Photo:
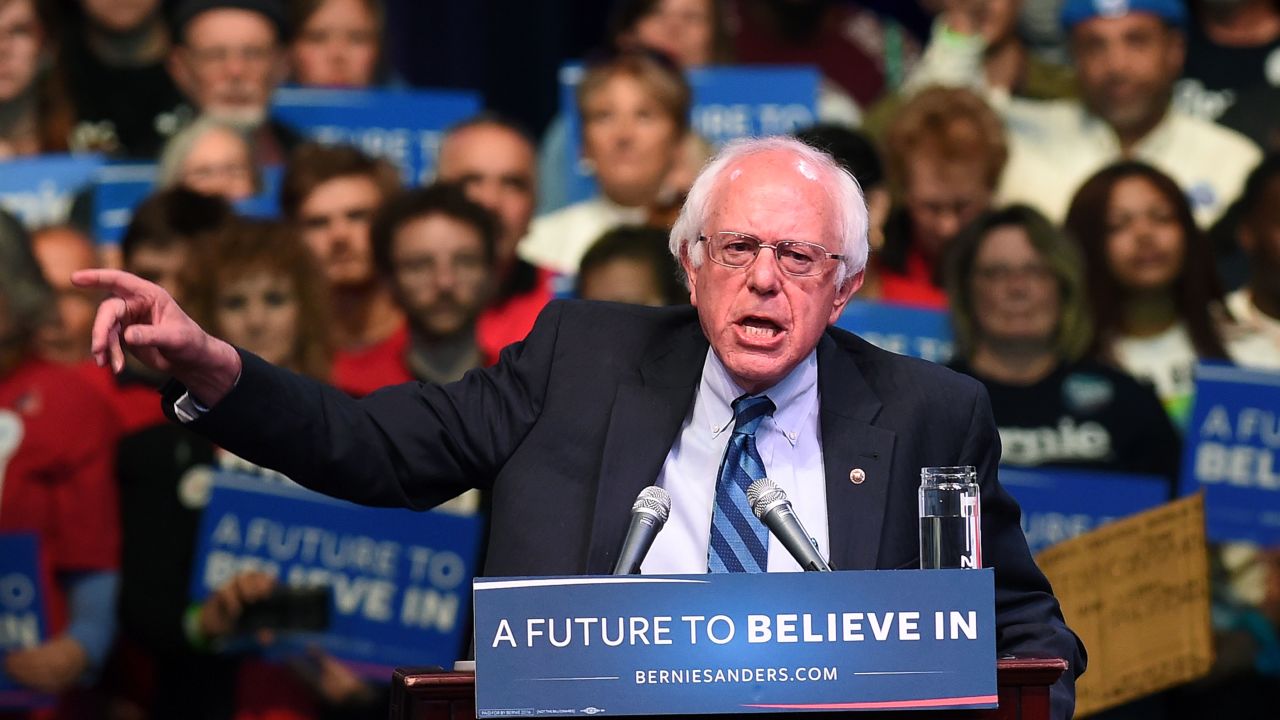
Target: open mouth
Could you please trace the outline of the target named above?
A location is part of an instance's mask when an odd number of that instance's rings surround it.
[[[770,319],[757,316],[749,316],[739,320],[737,324],[743,337],[750,340],[769,341],[781,335],[784,330],[781,325]]]

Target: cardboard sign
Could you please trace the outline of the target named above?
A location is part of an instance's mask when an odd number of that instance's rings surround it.
[[[103,160],[97,155],[42,155],[3,160],[0,176],[0,207],[17,216],[27,228],[34,228],[63,223],[68,220],[71,207],[78,193],[89,189]]]
[[[442,513],[363,507],[323,496],[285,480],[222,472],[214,478],[212,495],[203,515],[191,591],[193,600],[200,601],[241,571],[260,570],[294,586],[326,585],[332,592],[329,629],[318,637],[295,637],[296,645],[318,645],[362,674],[385,682],[397,665],[450,665],[460,656],[470,605],[469,584],[475,573],[481,530],[479,518]],[[285,637],[283,653],[297,649]]]
[[[1069,627],[1080,637],[1089,653],[1088,670],[1076,684],[1078,718],[1199,678],[1207,673],[1213,660],[1210,614],[1209,570],[1205,536],[1203,498],[1197,495],[1115,522],[1045,550],[1037,556],[1037,562],[1051,582]]]
[[[719,574],[660,576],[480,579],[475,582],[477,717],[597,714],[640,715],[849,710],[988,708],[996,706],[993,570],[969,570]]]
[[[953,335],[946,312],[875,301],[861,301],[855,298],[836,322],[836,327],[853,332],[878,347],[900,354],[940,363],[948,362],[953,352]]]
[[[33,647],[47,639],[49,635],[48,617],[39,565],[38,540],[34,534],[26,533],[0,533],[0,658],[11,651]],[[0,709],[24,709],[46,706],[53,702],[53,698],[22,686],[6,675],[0,664]]]
[[[696,133],[717,147],[732,139],[750,136],[789,134],[816,123],[819,75],[815,67],[805,66],[772,67],[768,66],[733,67],[719,66],[688,70],[685,75],[692,89],[691,126]],[[588,166],[582,162],[581,121],[577,111],[576,90],[583,73],[583,67],[577,63],[564,66],[560,72],[560,108],[568,119],[568,147],[563,160],[568,204],[596,195],[596,185]]]
[[[1204,490],[1208,533],[1212,541],[1246,540],[1265,545],[1280,544],[1280,373],[1201,363],[1197,368],[1195,398],[1188,430],[1182,467],[1181,490],[1184,495]]]
[[[1014,468],[1002,466],[999,471],[1000,482],[1020,504],[1022,511],[1021,524],[1031,551],[1035,553],[1055,544],[1087,532],[1114,520],[1156,507],[1168,500],[1170,489],[1169,481],[1163,477],[1047,468]]]
[[[386,158],[400,169],[402,177],[409,185],[428,184],[434,176],[439,145],[443,132],[451,126],[478,113],[482,107],[478,95],[474,92],[446,90],[352,90],[297,88],[280,88],[272,97],[272,116],[318,142],[351,144],[371,155]]]

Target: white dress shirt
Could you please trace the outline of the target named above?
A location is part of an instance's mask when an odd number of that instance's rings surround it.
[[[645,574],[694,574],[707,572],[710,531],[718,472],[734,425],[732,402],[745,393],[731,378],[713,350],[708,350],[694,403],[656,481],[672,495],[670,519],[658,535],[640,570]],[[799,519],[824,558],[830,559],[824,471],[820,438],[816,351],[810,353],[787,377],[765,392],[778,409],[761,423],[756,434],[756,443],[768,477],[786,493]],[[768,568],[769,572],[802,570],[783,546],[770,535],[768,546]]]

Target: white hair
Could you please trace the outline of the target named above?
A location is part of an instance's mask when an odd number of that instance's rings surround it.
[[[711,201],[724,171],[739,161],[752,156],[774,153],[788,154],[796,158],[795,169],[807,178],[821,183],[831,200],[836,217],[834,230],[844,257],[836,274],[835,283],[839,286],[865,269],[868,253],[868,214],[862,190],[853,176],[826,153],[789,136],[742,138],[731,141],[704,167],[695,180],[670,234],[669,249],[679,262],[685,252],[692,267],[700,267],[705,253],[697,239],[703,232],[713,211]]]
[[[156,185],[161,188],[175,187],[182,184],[183,167],[188,157],[198,142],[210,133],[223,132],[237,137],[249,142],[244,132],[235,125],[212,115],[201,115],[189,123],[167,141],[161,153],[157,168]]]

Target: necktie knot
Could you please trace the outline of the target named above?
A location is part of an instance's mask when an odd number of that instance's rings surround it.
[[[777,407],[767,396],[747,396],[743,395],[732,402],[732,407],[734,414],[734,425],[733,434],[738,435],[754,435],[764,418],[772,415]]]

